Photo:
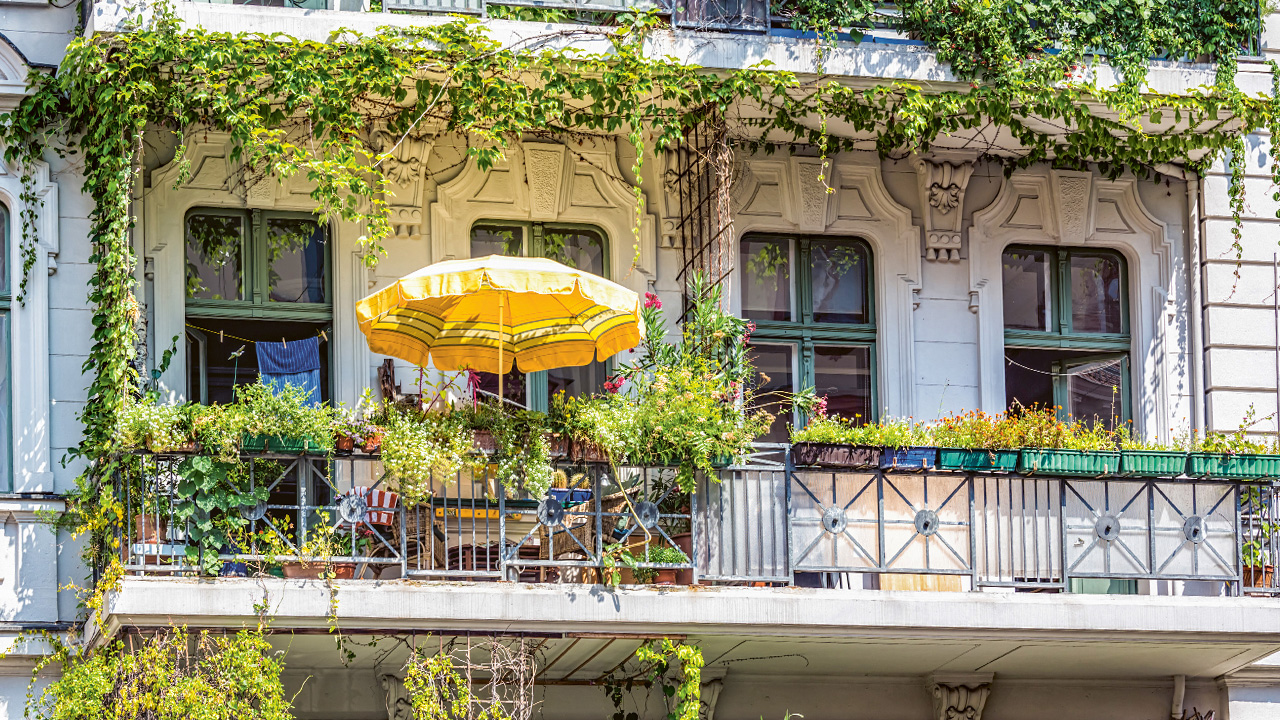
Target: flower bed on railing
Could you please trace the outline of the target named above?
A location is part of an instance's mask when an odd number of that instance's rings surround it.
[[[1171,478],[1280,479],[1280,448],[1247,437],[1247,425],[1235,432],[1188,436],[1169,446],[1135,439],[1124,425],[1112,429],[1103,424],[1061,420],[1053,408],[1025,409],[991,415],[978,411],[948,417],[936,423],[917,423],[910,419],[864,424],[846,418],[818,415],[805,427],[792,433],[792,460],[796,466],[906,471],[934,469],[976,472],[1000,472],[1063,477],[1105,477]]]

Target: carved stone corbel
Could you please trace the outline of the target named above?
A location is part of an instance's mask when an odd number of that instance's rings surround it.
[[[925,685],[933,701],[935,720],[981,720],[984,707],[991,691],[991,684],[994,678],[993,673],[957,673],[953,674],[936,674],[929,677]]]
[[[379,682],[385,693],[385,703],[388,715],[388,720],[413,720],[414,716],[411,699],[406,689],[404,680],[396,675],[387,673],[379,675]]]
[[[370,135],[370,145],[380,158],[376,160],[387,182],[384,198],[388,208],[393,233],[397,238],[420,239],[423,233],[423,210],[420,202],[425,164],[433,145],[410,136],[402,137],[389,131],[383,123],[372,128]]]
[[[921,193],[921,204],[925,233],[925,259],[931,261],[939,260],[957,262],[960,258],[964,193],[973,171],[972,162],[955,163],[917,158],[915,162]]]

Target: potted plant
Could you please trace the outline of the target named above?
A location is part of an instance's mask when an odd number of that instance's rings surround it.
[[[1182,475],[1186,472],[1188,457],[1187,451],[1156,442],[1149,442],[1133,437],[1126,427],[1120,427],[1116,433],[1120,446],[1120,454],[1119,475],[1129,477],[1160,478],[1172,478]]]
[[[322,454],[332,451],[334,439],[333,428],[334,411],[330,407],[311,405],[309,394],[301,388],[287,384],[277,389],[260,382],[237,389],[237,404],[243,410],[243,426],[242,449],[252,452],[274,452],[286,454]]]
[[[1277,448],[1262,441],[1250,438],[1246,433],[1253,422],[1252,409],[1246,420],[1236,431],[1228,434],[1215,432],[1206,434],[1203,439],[1192,438],[1186,475],[1193,477],[1248,479],[1280,479],[1280,455]]]
[[[948,416],[931,428],[929,433],[934,444],[938,446],[938,465],[939,469],[979,472],[1011,472],[1016,469],[1021,441],[1016,421],[1003,413],[991,415],[978,410],[963,414]]]
[[[298,579],[354,579],[355,562],[334,562],[332,558],[345,556],[351,545],[343,543],[343,537],[329,521],[328,513],[320,512],[318,522],[308,539],[297,546],[296,560],[283,561],[281,564],[285,578]]]
[[[1015,418],[1022,440],[1023,447],[1017,469],[1024,474],[1042,473],[1060,476],[1081,477],[1098,477],[1115,474],[1119,470],[1120,456],[1115,435],[1099,421],[1091,424],[1078,421],[1067,422],[1059,419],[1054,409],[1021,409]]]
[[[851,419],[827,415],[822,411],[801,429],[791,431],[791,451],[793,464],[800,467],[819,467],[864,469],[879,467],[882,450],[876,427],[868,425],[855,425]]]
[[[650,546],[647,551],[645,559],[647,563],[666,565],[685,565],[689,563],[689,558],[684,552],[677,548],[663,545],[664,546]],[[676,585],[679,569],[675,568],[648,568],[654,572],[655,583],[663,585]]]
[[[193,432],[191,412],[189,406],[160,404],[147,399],[127,401],[119,416],[117,433],[121,443],[125,448],[139,450],[144,449],[157,453],[181,453],[194,452],[197,448]]]

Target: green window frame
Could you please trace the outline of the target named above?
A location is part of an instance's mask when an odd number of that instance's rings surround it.
[[[1049,378],[1052,386],[1052,402],[1064,419],[1070,416],[1088,419],[1087,413],[1077,411],[1072,384],[1073,377],[1082,377],[1096,385],[1103,384],[1099,376],[1113,378],[1109,413],[1113,422],[1128,422],[1131,418],[1130,359],[1131,343],[1128,265],[1123,254],[1113,249],[1047,246],[1020,244],[1006,247],[1002,254],[1002,266],[1005,271],[1005,316],[1004,340],[1006,360],[1006,401],[1012,407],[1017,392],[1008,379],[1009,372],[1027,377],[1038,374]],[[1076,311],[1085,305],[1076,303],[1072,272],[1076,262],[1090,260],[1113,263],[1117,269],[1115,299],[1094,306],[1104,308],[1104,314],[1114,314],[1118,326],[1113,330],[1091,331],[1075,327]],[[1010,303],[1025,303],[1025,297],[1011,295],[1009,274],[1014,255],[1024,259],[1034,253],[1045,256],[1047,287],[1044,299],[1044,329],[1009,327]],[[1095,273],[1099,286],[1110,286],[1100,274]],[[1037,362],[1024,362],[1033,357]]]
[[[301,212],[196,207],[189,210],[184,221],[184,254],[188,252],[192,235],[190,222],[193,216],[220,217],[239,221],[240,236],[234,247],[240,264],[236,288],[239,298],[211,298],[193,297],[192,267],[188,261],[184,279],[185,314],[189,347],[199,356],[189,359],[189,390],[194,400],[209,403],[208,349],[215,340],[220,346],[230,343],[222,335],[249,335],[252,340],[296,340],[323,332],[327,336],[331,332],[333,316],[333,286],[332,273],[334,258],[331,227],[311,213]],[[272,301],[272,264],[283,252],[270,238],[272,225],[278,221],[277,227],[292,220],[312,223],[322,234],[322,302]],[[333,364],[327,356],[328,344],[321,344],[322,359],[328,367],[327,386],[334,387]],[[230,328],[224,327],[229,321],[236,321]]]
[[[864,410],[857,412],[863,422],[874,422],[877,417],[878,398],[876,356],[877,336],[873,253],[870,244],[860,237],[763,233],[750,233],[742,237],[740,249],[742,315],[756,324],[750,343],[757,348],[785,346],[790,348],[792,363],[792,392],[812,386],[822,396],[820,358],[846,349],[859,351],[866,376]],[[819,315],[836,313],[815,308],[815,251],[819,245],[854,248],[857,259],[847,270],[860,267],[862,288],[860,321],[834,322]],[[767,318],[768,311],[747,307],[748,283],[752,276],[763,279],[771,276],[778,283],[786,282],[789,295],[790,319]],[[771,431],[769,440],[786,441],[783,428],[787,421],[787,408],[779,408],[779,422]],[[802,425],[806,419],[798,408],[790,408],[790,422]],[[786,252],[776,251],[780,243],[786,245]],[[785,263],[785,270],[779,270],[779,263]]]
[[[0,354],[0,430],[0,490],[9,491],[13,490],[13,478],[12,417],[13,413],[12,384],[13,380],[11,335],[12,331],[11,315],[12,291],[10,278],[11,220],[10,210],[6,204],[0,202]]]
[[[549,258],[573,267],[577,263],[565,253],[562,240],[558,246],[554,236],[557,231],[568,233],[588,233],[596,235],[600,240],[602,277],[608,278],[611,265],[610,240],[609,235],[597,225],[554,222],[490,220],[482,219],[473,224],[468,235],[471,255],[476,256],[477,230],[509,228],[520,232],[518,244],[514,236],[507,238],[506,245],[499,254],[516,256]],[[529,373],[525,380],[525,406],[531,410],[546,412],[550,405],[551,370]],[[593,388],[594,392],[602,389],[603,380],[612,375],[615,368],[614,360],[605,361],[601,381],[601,387]],[[507,387],[513,387],[512,380],[508,380]]]

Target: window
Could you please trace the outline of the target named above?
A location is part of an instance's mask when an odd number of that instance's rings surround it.
[[[10,227],[10,215],[7,207],[0,203],[0,489],[7,490],[11,489],[12,454],[11,450],[12,426],[11,420],[12,406],[12,371],[10,365],[10,323],[11,289],[9,277]]]
[[[607,277],[607,245],[604,233],[591,227],[543,223],[512,223],[493,222],[474,225],[471,235],[471,257],[498,255],[546,257],[602,277]],[[609,363],[597,361],[585,366],[555,369],[531,374],[527,377],[515,368],[505,377],[503,391],[506,397],[531,409],[546,410],[550,396],[562,391],[571,397],[600,391],[609,376]],[[480,373],[482,390],[496,394],[498,390],[497,374]]]
[[[1063,416],[1111,425],[1129,420],[1129,322],[1127,308],[1127,275],[1124,260],[1118,253],[1106,250],[1033,247],[1007,248],[1003,255],[1003,285],[1006,367],[1006,397],[1008,406],[1056,406]]]
[[[869,246],[860,239],[769,235],[747,235],[740,244],[740,265],[742,316],[757,324],[751,343],[753,360],[762,376],[760,389],[792,392],[812,385],[819,396],[827,396],[829,413],[868,421],[874,418],[874,343],[876,335],[871,283],[872,258]],[[791,408],[782,403],[775,408],[778,416],[765,441],[787,442],[789,425],[800,420]]]
[[[189,212],[185,223],[186,297],[189,397],[207,403],[231,402],[233,386],[258,381],[258,364],[255,341],[291,341],[311,338],[329,331],[332,319],[332,301],[329,277],[330,252],[327,229],[310,214],[212,209],[199,209]],[[327,343],[320,343],[320,393],[323,400],[329,397],[329,361]]]

